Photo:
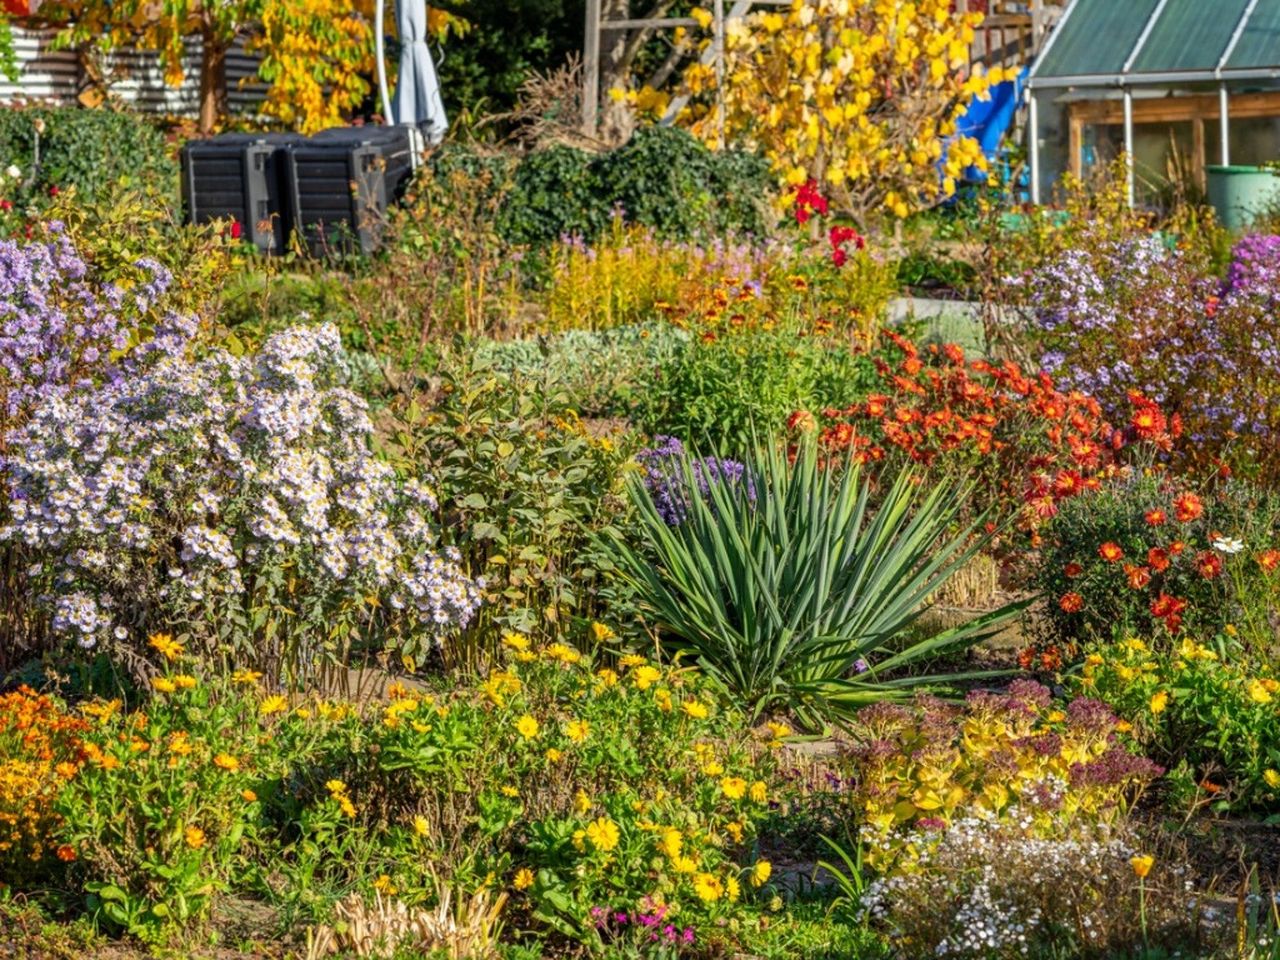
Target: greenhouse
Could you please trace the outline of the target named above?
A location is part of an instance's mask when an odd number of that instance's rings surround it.
[[[1280,157],[1280,0],[1128,0],[1073,0],[1031,69],[1029,80],[1029,145],[1033,198],[1037,200],[1062,173],[1084,174],[1092,166],[1122,154],[1129,156],[1130,202],[1146,183],[1184,179],[1211,190],[1230,188],[1229,179],[1245,176],[1247,171],[1222,169],[1244,164],[1256,176],[1256,166]]]

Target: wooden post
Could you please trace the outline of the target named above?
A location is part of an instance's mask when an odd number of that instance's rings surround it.
[[[716,98],[717,112],[717,137],[718,149],[723,150],[725,146],[725,135],[726,115],[724,86],[725,80],[725,21],[723,0],[714,0],[714,26],[715,64],[717,88]]]
[[[587,0],[583,64],[582,113],[582,128],[585,135],[595,137],[597,132],[599,97],[601,22],[601,0]]]
[[[1202,190],[1206,188],[1205,173],[1206,150],[1204,134],[1204,117],[1198,114],[1191,119],[1192,137],[1191,159],[1193,178],[1197,186]]]
[[[1078,179],[1083,178],[1083,132],[1084,122],[1078,111],[1069,108],[1069,163],[1068,168],[1071,174]]]

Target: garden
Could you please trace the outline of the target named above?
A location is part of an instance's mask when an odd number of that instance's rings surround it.
[[[0,124],[0,957],[386,958],[393,960],[588,958],[1278,960],[1280,930],[1280,209],[1230,232],[1194,192],[1142,210],[1127,203],[1124,164],[1061,184],[1051,204],[1034,208],[997,172],[973,184],[982,151],[956,129],[958,103],[1000,81],[999,70],[958,73],[979,17],[931,0],[870,20],[858,4],[803,1],[748,18],[728,52],[719,111],[704,68],[678,79],[690,105],[674,127],[651,122],[665,101],[649,88],[614,93],[636,128],[619,144],[585,144],[557,125],[542,77],[501,125],[472,119],[426,155],[372,254],[262,256],[234,221],[184,224],[178,194],[179,129],[119,109],[16,104]],[[941,300],[957,306],[943,320],[914,307]]]

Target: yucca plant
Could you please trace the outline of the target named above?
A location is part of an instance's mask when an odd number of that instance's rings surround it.
[[[990,541],[981,515],[962,522],[969,485],[953,482],[925,485],[913,471],[903,471],[876,491],[858,465],[821,462],[813,443],[804,445],[792,458],[778,444],[760,444],[745,462],[745,479],[701,483],[700,460],[686,453],[671,459],[667,490],[681,490],[685,508],[678,523],[660,513],[642,479],[635,479],[631,489],[646,543],[615,542],[618,566],[635,588],[669,653],[693,655],[701,669],[753,715],[788,708],[810,723],[840,716],[873,701],[907,696],[926,688],[939,693],[960,682],[993,673],[930,673],[930,663],[990,636],[1027,605],[1012,604],[952,628],[930,630],[922,619],[938,589]]]

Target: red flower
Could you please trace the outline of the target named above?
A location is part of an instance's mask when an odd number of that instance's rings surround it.
[[[1063,570],[1064,575],[1068,578],[1075,578],[1079,576],[1083,573],[1083,568],[1079,563],[1071,562],[1066,564]]]
[[[1280,550],[1272,549],[1268,549],[1261,554],[1258,558],[1259,567],[1268,572],[1273,572],[1280,564]]]
[[[1067,470],[1060,470],[1053,481],[1053,491],[1056,496],[1062,499],[1077,495],[1083,491],[1085,487],[1083,478],[1079,472]]]
[[[230,236],[233,240],[237,240],[241,238],[242,232],[241,224],[237,221],[233,220],[230,225],[229,232]]]
[[[1062,610],[1067,613],[1076,613],[1083,609],[1084,603],[1084,599],[1079,593],[1073,592],[1068,592],[1061,597],[1059,601],[1059,605]]]
[[[1146,522],[1149,526],[1156,527],[1160,526],[1166,523],[1167,519],[1167,515],[1165,511],[1157,508],[1146,512],[1145,517]]]
[[[812,413],[806,410],[799,410],[794,412],[788,417],[787,424],[788,430],[799,430],[805,432],[809,432],[816,428],[816,421]]]
[[[1098,553],[1104,560],[1110,563],[1116,563],[1124,557],[1123,551],[1119,545],[1113,542],[1109,541],[1102,544],[1099,548]]]
[[[832,251],[831,258],[833,265],[838,268],[843,267],[848,258],[846,252],[841,248],[837,247]]]
[[[1162,592],[1151,602],[1150,609],[1152,615],[1158,618],[1166,618],[1180,614],[1186,607],[1186,601]]]
[[[1204,509],[1202,501],[1195,493],[1188,492],[1179,496],[1174,503],[1175,515],[1178,520],[1185,523],[1193,521],[1202,515]]]
[[[1168,548],[1170,556],[1177,556],[1184,552],[1186,546],[1185,542],[1179,540],[1171,543]]]
[[[1153,547],[1148,551],[1147,560],[1150,567],[1157,572],[1162,572],[1168,569],[1171,564],[1168,553],[1164,550],[1157,547]]]
[[[1197,555],[1196,561],[1197,569],[1205,579],[1214,579],[1222,572],[1223,566],[1222,558],[1216,553],[1212,551],[1203,551]]]

